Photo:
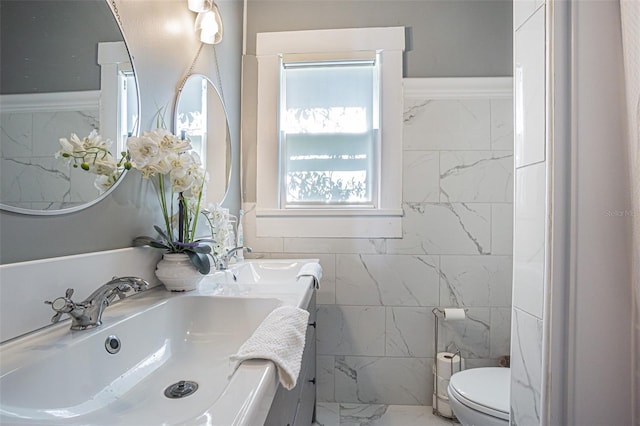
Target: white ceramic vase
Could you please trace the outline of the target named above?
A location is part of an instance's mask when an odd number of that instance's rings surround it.
[[[204,277],[192,264],[187,254],[181,253],[165,253],[162,260],[158,262],[155,273],[158,279],[163,283],[167,290],[177,292],[190,291],[196,289],[199,283]]]

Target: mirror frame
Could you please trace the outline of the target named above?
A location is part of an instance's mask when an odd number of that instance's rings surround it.
[[[173,126],[175,132],[178,133],[178,108],[180,103],[180,99],[187,82],[193,78],[200,78],[207,81],[209,86],[214,90],[219,100],[225,116],[226,132],[227,136],[226,140],[227,150],[227,175],[225,181],[225,190],[221,199],[214,201],[218,204],[222,204],[228,195],[231,184],[231,178],[233,170],[233,152],[228,115],[225,103],[218,89],[208,76],[201,74],[189,74],[182,83],[177,93],[174,107]],[[210,200],[206,200],[210,202],[215,202]]]
[[[51,216],[64,215],[84,210],[98,203],[103,200],[113,192],[122,182],[127,174],[127,170],[123,170],[117,181],[104,192],[92,200],[82,204],[66,208],[51,210],[40,210],[23,208],[4,204],[0,199],[0,211],[32,216]],[[111,12],[122,37],[135,78],[137,105],[137,116],[140,117],[141,113],[141,105],[140,88],[133,56],[130,51],[129,45],[120,19],[118,14],[114,9],[113,4],[108,0],[104,0]],[[139,125],[136,125],[132,135],[139,135]]]

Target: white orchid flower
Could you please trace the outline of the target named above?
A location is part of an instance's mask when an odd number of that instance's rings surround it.
[[[175,192],[185,192],[190,189],[193,182],[193,178],[190,174],[186,174],[183,176],[171,176],[171,185]]]
[[[159,144],[163,150],[175,152],[183,152],[191,150],[190,140],[186,139],[182,139],[172,134],[167,132],[166,134],[162,134],[160,140]]]
[[[134,167],[139,169],[158,162],[156,157],[159,151],[159,147],[157,141],[153,138],[148,136],[145,131],[142,137],[129,137],[127,141],[127,146],[129,150],[129,154],[134,165]]]
[[[101,158],[100,155],[91,166],[90,171],[96,174],[101,175],[111,175],[117,171],[117,163],[115,159],[109,154]]]
[[[171,163],[165,158],[159,158],[157,162],[155,162],[152,166],[156,173],[160,174],[165,175],[170,173],[172,169]]]
[[[74,147],[72,143],[66,138],[60,138],[59,141],[60,146],[60,150],[55,153],[55,158],[59,158],[63,157],[63,154],[67,154],[67,156],[73,154],[74,150]]]
[[[83,142],[75,133],[71,133],[69,141],[72,145],[74,151],[81,151],[85,149],[84,146]]]
[[[108,190],[117,180],[119,175],[117,174],[113,174],[111,175],[101,175],[97,176],[94,182],[94,186],[99,190],[101,194]]]
[[[143,178],[147,179],[156,174],[156,170],[153,166],[137,167],[134,164],[134,168],[140,171],[143,177]]]
[[[167,161],[170,165],[171,169],[170,171],[171,175],[177,177],[182,176],[187,173],[192,165],[191,158],[185,154],[181,154],[173,153],[167,156]]]
[[[105,149],[109,149],[111,142],[109,139],[103,140],[101,136],[96,129],[93,129],[88,136],[84,138],[82,142],[82,146],[86,149],[96,148]]]

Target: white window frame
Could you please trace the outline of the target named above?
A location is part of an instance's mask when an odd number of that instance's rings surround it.
[[[342,237],[365,238],[402,238],[402,134],[403,114],[402,55],[405,45],[405,27],[388,27],[258,33],[256,49],[258,64],[257,107],[257,184],[256,231],[258,237]],[[381,138],[378,200],[375,208],[349,207],[286,209],[280,208],[279,191],[279,157],[278,110],[281,57],[287,54],[315,54],[359,51],[375,51],[379,53],[381,62],[381,119],[380,126]]]

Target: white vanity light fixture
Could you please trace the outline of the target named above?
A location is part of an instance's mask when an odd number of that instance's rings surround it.
[[[188,0],[188,9],[198,13],[195,23],[195,31],[200,31],[200,41],[207,44],[217,44],[221,42],[223,34],[223,27],[220,12],[217,5],[211,0]]]
[[[196,13],[205,12],[211,9],[211,0],[187,0],[188,2],[188,9]]]

